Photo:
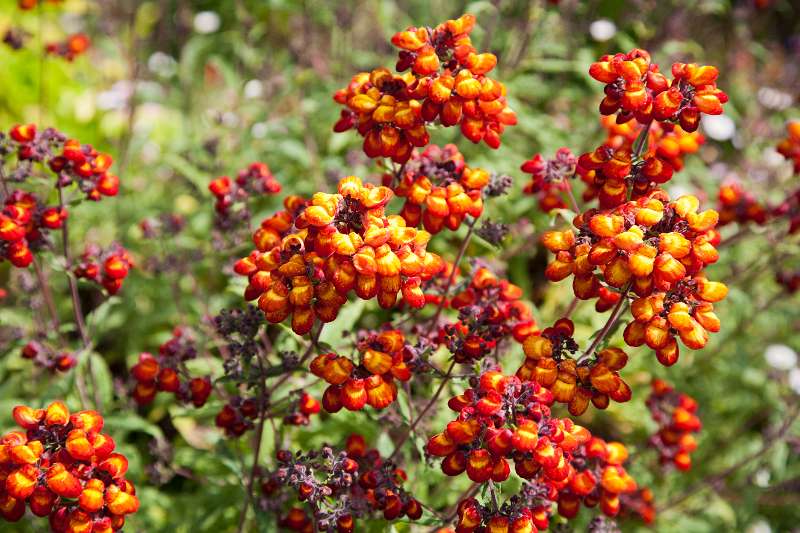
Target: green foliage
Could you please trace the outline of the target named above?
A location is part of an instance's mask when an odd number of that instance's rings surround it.
[[[408,25],[432,24],[468,11],[479,16],[473,42],[499,55],[498,78],[505,83],[520,124],[508,130],[498,151],[471,145],[452,129],[432,131],[433,143],[458,142],[469,163],[516,178],[511,194],[487,205],[485,217],[512,224],[511,234],[499,249],[475,239],[466,254],[505,267],[508,279],[522,287],[540,325],[549,325],[573,298],[569,282],[548,284],[542,274],[548,255],[535,238],[565,221],[539,212],[533,198],[523,196],[520,164],[538,151],[548,156],[564,145],[579,153],[595,147],[603,137],[597,120],[598,86],[587,75],[588,65],[600,55],[646,45],[663,65],[688,58],[720,66],[720,86],[732,96],[726,112],[738,125],[732,141],[709,141],[670,185],[704,191],[712,205],[722,174],[738,173],[760,199],[774,200],[790,187],[788,178],[765,182],[756,175],[770,164],[765,153],[783,136],[782,123],[799,108],[768,108],[755,95],[764,86],[796,93],[798,57],[782,45],[800,32],[797,5],[781,0],[759,10],[744,2],[679,0],[643,3],[620,0],[550,3],[517,1],[367,0],[359,2],[225,0],[142,2],[68,0],[63,7],[45,5],[39,12],[19,13],[13,0],[0,0],[0,32],[13,23],[33,34],[23,51],[0,46],[0,128],[27,121],[52,126],[114,155],[122,186],[118,198],[75,208],[69,215],[75,243],[121,241],[138,262],[119,296],[104,300],[88,286],[80,286],[94,345],[90,362],[109,431],[129,459],[141,506],[125,531],[169,532],[236,531],[253,452],[250,434],[237,440],[224,438],[213,426],[220,400],[198,409],[177,406],[165,398],[139,410],[125,392],[128,371],[142,351],[155,351],[177,324],[199,328],[223,308],[242,308],[243,281],[231,273],[231,264],[252,247],[246,238],[221,245],[212,238],[213,201],[206,185],[218,175],[233,175],[252,161],[266,161],[287,193],[304,195],[332,189],[338,177],[353,174],[377,180],[379,171],[362,155],[356,134],[333,135],[331,128],[339,115],[331,95],[356,72],[392,62],[389,36]],[[632,451],[631,471],[641,486],[652,486],[660,508],[699,486],[703,488],[661,514],[653,528],[662,531],[743,531],[765,521],[777,532],[796,528],[800,510],[797,424],[786,439],[712,486],[707,481],[762,447],[799,402],[784,373],[769,368],[762,355],[767,344],[785,344],[800,351],[798,300],[775,284],[775,265],[798,268],[798,240],[778,230],[754,228],[751,235],[725,248],[710,273],[732,286],[728,299],[717,306],[724,327],[701,352],[683,350],[678,365],[665,370],[646,348],[632,350],[625,377],[634,390],[632,402],[586,413],[579,421],[606,439],[626,442]],[[46,323],[39,296],[27,307],[22,282],[34,283],[4,263],[0,265],[0,283],[10,294],[0,305],[0,428],[11,429],[10,408],[19,403],[38,406],[59,397],[78,407],[74,372],[55,376],[38,371],[19,356],[20,347]],[[698,400],[704,425],[690,473],[662,472],[645,442],[655,428],[643,403],[652,377],[664,377]],[[389,416],[371,411],[319,415],[310,426],[265,432],[261,458],[268,465],[278,444],[298,450],[341,441],[358,431],[383,453],[390,453],[410,416],[408,399],[402,391]],[[448,509],[470,485],[466,478],[446,478],[421,452],[427,437],[449,419],[441,409],[424,420],[413,439],[415,452],[400,458],[416,498],[435,509]],[[353,330],[380,325],[390,317],[373,303],[350,302],[320,340],[334,348],[344,346]],[[68,17],[80,19],[93,39],[93,49],[72,63],[40,54],[44,42],[61,38]],[[185,231],[164,243],[143,238],[140,221],[173,212],[187,219]],[[169,440],[174,444],[171,468],[178,474],[161,486],[149,482],[146,468],[154,462],[149,443]],[[574,313],[578,337],[589,338],[607,319],[583,302]],[[435,237],[430,248],[452,260],[465,228]],[[220,29],[206,35],[192,28],[194,14],[205,9],[220,14]],[[602,16],[615,22],[619,31],[607,42],[593,41],[588,25]],[[278,350],[302,350],[298,337],[279,326],[269,326]],[[78,345],[66,296],[56,301],[64,333]],[[179,271],[154,272],[147,263],[152,256],[183,260]],[[433,393],[435,383],[413,382],[415,413]],[[254,205],[255,222],[281,208],[277,196]],[[435,523],[427,510],[418,525],[397,522],[393,531],[421,531]],[[216,376],[222,374],[217,351],[209,348],[202,370]],[[49,275],[53,294],[67,295],[66,280],[56,267]],[[257,512],[257,531],[275,531],[275,516]],[[504,362],[513,371],[523,355],[515,345]],[[25,520],[13,531],[41,531],[43,525]],[[645,528],[634,520],[622,523],[627,532]],[[374,523],[358,531],[385,531],[385,523]],[[576,531],[592,518],[583,510]],[[316,383],[308,389],[318,398],[324,388]],[[619,330],[610,344],[623,345]],[[726,237],[744,229],[725,227]],[[445,367],[446,353],[433,359]],[[709,170],[709,160],[724,165]]]

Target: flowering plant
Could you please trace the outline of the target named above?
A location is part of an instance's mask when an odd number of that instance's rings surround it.
[[[8,92],[23,101],[0,111],[0,291],[1,419],[0,446],[0,519],[22,530],[76,533],[131,531],[432,531],[437,533],[640,530],[751,530],[762,518],[789,530],[794,502],[800,383],[792,299],[800,286],[797,233],[800,224],[800,124],[778,108],[786,98],[778,89],[748,91],[781,69],[748,67],[739,42],[724,41],[738,53],[722,54],[718,32],[703,31],[703,46],[690,47],[630,24],[615,37],[611,20],[579,25],[591,12],[576,3],[493,3],[429,26],[420,23],[447,18],[410,3],[413,20],[398,23],[394,3],[368,0],[356,8],[315,2],[280,7],[244,0],[220,12],[183,5],[173,13],[158,2],[132,6],[42,0],[18,2],[0,56],[17,75]]]

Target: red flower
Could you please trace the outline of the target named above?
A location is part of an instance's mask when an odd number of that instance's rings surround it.
[[[124,478],[127,468],[127,460],[123,455],[111,453],[114,447],[113,439],[102,433],[103,417],[95,411],[82,411],[72,414],[62,402],[55,402],[43,410],[22,406],[14,407],[13,417],[28,433],[12,432],[0,437],[0,469],[7,473],[0,494],[0,516],[9,521],[16,521],[23,515],[27,503],[35,516],[50,516],[54,531],[84,530],[75,528],[77,523],[90,525],[105,523],[99,531],[116,531],[121,529],[125,515],[137,512],[139,504],[132,484]]]

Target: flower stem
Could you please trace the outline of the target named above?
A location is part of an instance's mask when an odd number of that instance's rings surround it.
[[[570,177],[565,177],[564,181],[566,185],[565,191],[568,198],[570,202],[572,210],[577,214],[580,214],[581,212],[575,196],[573,190]]]
[[[445,286],[444,292],[435,313],[429,322],[425,335],[429,336],[436,326],[445,304],[449,295],[449,292],[455,279],[457,268],[465,253],[473,233],[478,218],[474,218],[467,223],[468,227],[467,233],[462,241],[460,248],[454,261],[452,270]]]
[[[628,302],[627,295],[632,285],[632,281],[624,289],[608,320],[584,354],[578,359],[577,363],[581,363],[591,357],[597,347],[608,334],[620,317],[624,309],[624,304]]]
[[[314,349],[318,344],[324,324],[325,323],[321,323],[320,326],[312,336],[311,341],[298,362],[298,368],[303,366],[312,354]],[[267,396],[271,396],[277,389],[279,387],[287,381],[291,375],[292,371],[288,371],[281,376],[270,388],[266,389],[265,394]]]
[[[43,270],[35,258],[33,260],[33,264],[37,279],[40,289],[51,319],[51,323],[54,330],[57,334],[60,332],[60,325],[57,312],[52,294],[49,287],[48,281]]]
[[[253,499],[253,485],[258,471],[266,414],[266,408],[268,401],[268,397],[266,393],[266,376],[265,376],[261,350],[259,350],[256,356],[261,375],[260,389],[261,393],[259,400],[259,417],[254,440],[254,448],[252,465],[249,474],[246,487],[245,499],[240,516],[237,532],[241,533],[244,529],[248,510]]]
[[[68,281],[73,312],[75,323],[81,338],[83,349],[79,352],[87,357],[87,369],[94,394],[95,406],[102,411],[102,404],[96,383],[92,366],[91,351],[91,341],[87,331],[81,306],[76,280],[72,270],[72,260],[69,249],[69,237],[68,222],[65,218],[62,227],[62,251],[65,262],[65,273]],[[87,395],[85,382],[82,374],[78,373],[76,377],[76,384],[83,404],[87,404]],[[59,210],[63,209],[65,205],[63,193],[63,188],[58,186]]]
[[[395,448],[387,460],[391,460],[395,458],[403,444],[406,442],[417,426],[436,402],[441,394],[445,386],[449,381],[451,379],[453,370],[455,365],[455,361],[452,361],[445,375],[436,391],[429,401],[418,415],[413,421],[401,439],[396,443]]]

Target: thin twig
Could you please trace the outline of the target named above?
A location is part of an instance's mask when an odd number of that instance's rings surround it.
[[[94,394],[95,406],[102,411],[102,404],[94,375],[91,354],[91,340],[86,328],[80,302],[76,280],[72,270],[72,261],[69,249],[69,239],[68,222],[65,218],[62,227],[62,251],[65,262],[65,274],[68,280],[74,318],[84,348],[78,354],[87,357],[87,369]],[[76,374],[76,383],[82,403],[86,404],[86,387],[81,373]],[[64,209],[63,187],[58,187],[59,210]]]
[[[446,302],[452,285],[455,279],[457,268],[465,253],[477,222],[477,218],[473,218],[468,224],[468,230],[461,244],[460,248],[454,261],[452,270],[445,286],[444,293],[435,313],[429,323],[424,336],[429,336],[437,324]]]
[[[437,390],[419,414],[414,420],[402,438],[396,443],[395,448],[387,460],[392,460],[397,454],[403,445],[414,431],[417,426],[436,402],[441,394],[445,386],[449,381],[451,377],[453,369],[455,365],[455,360],[451,362],[451,363]]]
[[[71,295],[74,317],[84,348],[90,347],[90,338],[87,332],[81,307],[76,281],[71,269],[73,265],[69,248],[69,232],[67,219],[64,219],[62,227],[62,251],[65,261],[65,272],[67,276]],[[63,189],[58,186],[59,206],[59,210],[64,209],[65,204],[63,196]]]
[[[597,347],[608,334],[619,318],[624,309],[624,304],[628,302],[627,295],[631,287],[632,283],[629,283],[620,296],[620,298],[613,310],[611,315],[606,323],[597,335],[592,343],[583,355],[578,359],[577,363],[581,363],[591,357]]]
[[[566,184],[566,188],[565,191],[568,199],[569,199],[571,206],[573,210],[577,215],[581,213],[578,203],[574,194],[571,182],[571,178],[568,177],[563,180]]]
[[[568,306],[562,314],[561,316],[565,318],[569,318],[574,311],[577,307],[577,306],[580,301],[577,297],[574,297]]]
[[[49,313],[53,329],[58,334],[60,331],[60,325],[54,300],[46,277],[44,272],[35,257],[32,261],[39,286],[44,300]]]
[[[456,500],[446,514],[445,523],[451,522],[456,516],[459,503],[464,500],[473,496],[480,488],[481,484],[477,483],[472,483]]]
[[[266,394],[266,380],[262,355],[260,349],[256,356],[261,376],[259,406],[259,419],[254,438],[255,440],[254,445],[253,460],[246,487],[245,499],[241,513],[238,528],[239,533],[243,533],[249,507],[253,498],[252,494],[253,490],[254,481],[258,472],[261,448],[266,415],[266,406],[268,402],[268,397]]]
[[[499,507],[499,502],[497,493],[496,488],[494,482],[490,480],[488,485],[492,503],[494,511],[498,513]]]
[[[302,367],[312,354],[314,349],[318,344],[324,324],[320,322],[320,326],[312,336],[311,341],[298,363],[298,368]],[[284,383],[288,380],[292,373],[291,371],[288,371],[269,388],[266,390],[265,395],[269,397]]]

